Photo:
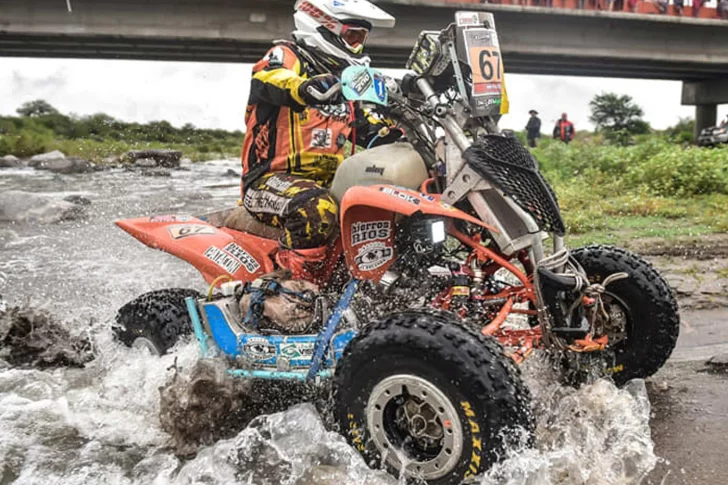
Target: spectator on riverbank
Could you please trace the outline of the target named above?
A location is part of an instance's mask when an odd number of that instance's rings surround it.
[[[568,144],[574,138],[575,132],[573,123],[568,120],[567,113],[563,113],[560,119],[557,121],[553,131],[553,138],[559,139],[563,142]]]
[[[673,4],[675,9],[675,13],[680,16],[683,14],[684,0],[673,0]]]
[[[534,148],[537,146],[537,140],[541,134],[541,121],[536,110],[529,110],[530,117],[526,126],[527,138],[528,146]]]
[[[719,0],[718,2],[717,9],[717,13],[719,18],[721,19],[728,20],[728,0]]]
[[[693,14],[694,18],[699,16],[699,12],[703,5],[703,0],[693,0],[692,4],[693,6]]]

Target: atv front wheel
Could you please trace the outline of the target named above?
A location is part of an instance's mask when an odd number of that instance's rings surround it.
[[[175,345],[180,336],[192,333],[192,324],[185,303],[185,297],[201,298],[201,294],[194,290],[176,288],[152,291],[144,294],[129,302],[120,308],[117,314],[114,329],[115,336],[128,347],[147,348],[153,355],[162,355]]]
[[[609,347],[602,353],[604,373],[610,374],[617,385],[622,385],[631,379],[649,377],[662,367],[673,351],[679,334],[679,317],[676,299],[668,284],[650,264],[636,255],[625,250],[609,246],[592,245],[572,251],[571,255],[582,265],[591,283],[599,283],[612,273],[625,272],[629,277],[609,284],[602,298],[610,318],[606,329],[609,337]],[[578,370],[573,377],[578,381],[584,378]],[[599,355],[582,354],[583,356],[600,358]],[[593,371],[598,367],[592,364],[589,369]]]
[[[422,480],[431,485],[459,484],[464,479],[482,473],[503,457],[507,448],[517,443],[530,443],[534,427],[530,406],[530,395],[512,361],[504,355],[500,344],[460,325],[455,317],[444,313],[406,312],[389,316],[367,327],[349,343],[341,360],[337,365],[334,386],[336,416],[342,432],[373,468],[383,466],[396,476],[403,472],[408,478]]]

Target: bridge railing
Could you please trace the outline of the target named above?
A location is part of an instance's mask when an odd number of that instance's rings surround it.
[[[547,7],[563,9],[608,11],[690,17],[709,19],[717,19],[722,18],[728,20],[728,0],[711,0],[707,1],[701,0],[433,0],[433,3],[451,3],[492,4]]]

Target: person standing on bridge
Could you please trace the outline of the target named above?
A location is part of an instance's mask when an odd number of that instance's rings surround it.
[[[538,112],[535,110],[529,110],[530,117],[526,127],[528,147],[535,148],[537,145],[537,138],[539,138],[541,134],[541,121],[538,117]]]
[[[568,144],[574,137],[575,131],[573,123],[569,121],[566,113],[563,113],[560,119],[556,123],[553,133],[553,137],[559,139],[563,142]]]
[[[364,112],[354,111],[354,105],[343,101],[338,79],[345,68],[351,65],[368,65],[370,60],[364,52],[364,44],[372,27],[393,27],[396,19],[368,1],[314,0],[298,0],[295,4],[293,41],[276,41],[264,58],[254,65],[249,99],[246,111],[246,132],[242,149],[243,172],[241,186],[243,208],[262,222],[284,230],[276,258],[280,265],[299,275],[307,271],[304,263],[324,261],[328,250],[327,242],[337,227],[337,204],[327,190],[339,165],[343,161],[345,145],[376,146],[394,141],[402,135],[402,131],[392,127],[389,121]],[[235,226],[234,220],[227,225]]]

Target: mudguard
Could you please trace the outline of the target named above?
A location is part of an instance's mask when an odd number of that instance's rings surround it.
[[[194,217],[178,215],[161,215],[149,217],[119,220],[115,224],[149,247],[167,252],[193,265],[202,275],[207,282],[211,283],[220,276],[229,274],[234,280],[251,281],[263,274],[273,271],[273,263],[269,255],[278,247],[278,242],[225,228],[218,228]],[[218,285],[225,281],[218,281]]]
[[[408,216],[418,213],[442,216],[446,218],[463,220],[483,227],[493,232],[499,232],[495,228],[446,203],[440,202],[436,195],[425,194],[409,189],[388,185],[355,186],[346,191],[341,201],[340,210],[342,240],[346,257],[347,265],[354,278],[378,281],[395,259],[394,237],[395,233],[395,214]]]

